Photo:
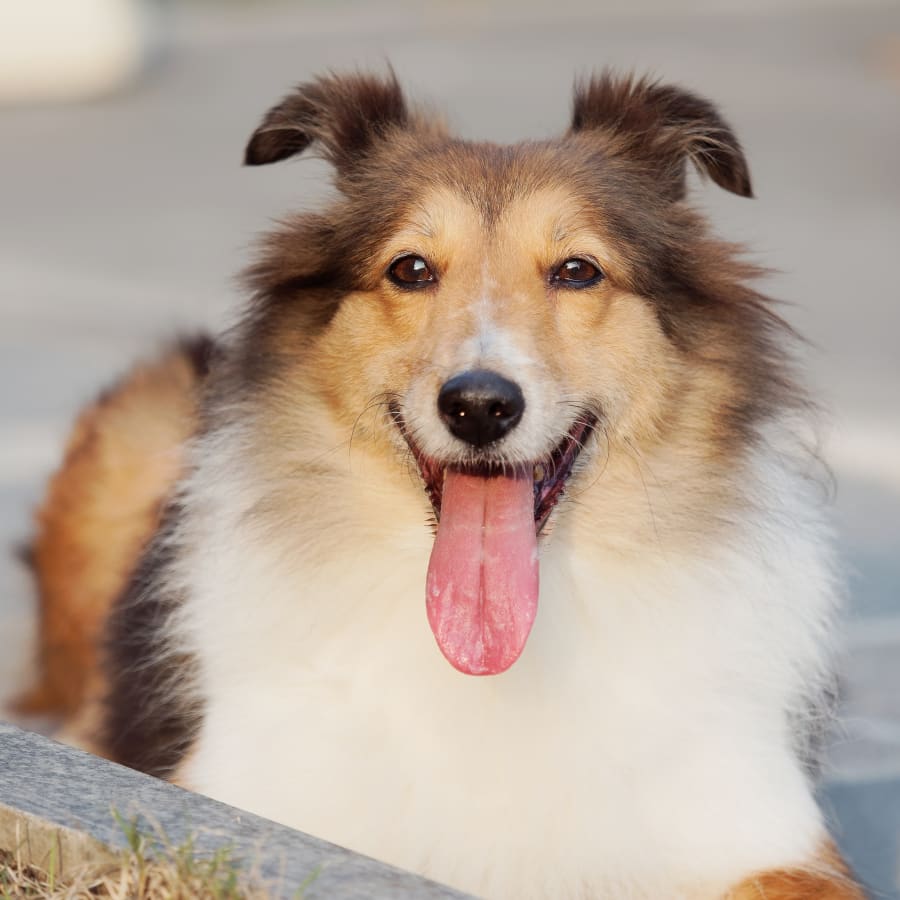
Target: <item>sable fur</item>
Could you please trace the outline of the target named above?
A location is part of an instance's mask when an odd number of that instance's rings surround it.
[[[749,878],[729,893],[727,900],[799,900],[803,898],[816,898],[820,900],[865,900],[865,894],[855,882],[834,845],[829,843],[822,850],[812,865],[805,869],[796,869],[759,873]]]
[[[387,137],[391,130],[404,127],[409,120],[406,102],[395,76],[381,81],[358,75],[341,78],[326,77],[305,85],[285,98],[282,103],[272,108],[254,133],[245,150],[245,163],[249,165],[266,164],[279,161],[301,152],[314,142],[320,145],[327,159],[342,173],[346,173],[377,143]]]
[[[458,140],[407,103],[394,77],[329,76],[299,87],[266,115],[245,150],[248,164],[266,164],[315,148],[335,166],[337,195],[322,211],[289,217],[263,241],[245,279],[253,296],[243,321],[225,340],[205,389],[199,429],[165,519],[111,615],[106,732],[108,750],[125,762],[470,891],[496,898],[666,897],[693,900],[862,896],[831,849],[808,779],[809,756],[830,707],[832,618],[839,599],[827,527],[795,427],[807,406],[788,351],[792,337],[737,247],[715,238],[684,196],[688,161],[726,190],[751,196],[749,169],[735,133],[710,103],[680,88],[605,73],[576,89],[571,128],[558,139],[504,146]],[[541,541],[541,608],[522,657],[504,675],[474,680],[449,670],[424,626],[424,578],[435,522],[397,416],[421,453],[441,467],[541,465],[579,414],[597,421]],[[435,396],[448,377],[474,366],[516,378],[527,400],[523,420],[498,446],[476,452],[452,438],[436,417]],[[385,276],[393,260],[410,252],[425,258],[438,277],[424,290],[404,291]],[[552,281],[555,267],[571,256],[595,259],[606,277],[587,290],[565,290]]]
[[[196,428],[199,385],[206,373],[210,342],[204,338],[184,341],[152,362],[142,363],[80,414],[69,439],[62,465],[50,482],[44,503],[37,514],[37,531],[27,555],[36,577],[40,607],[40,627],[37,683],[16,701],[19,713],[71,717],[100,685],[98,646],[109,609],[126,584],[141,552],[158,526],[161,505],[181,471],[181,446]]]
[[[662,85],[647,78],[618,77],[608,71],[601,77],[591,79],[576,88],[572,124],[573,132],[599,129],[616,134],[625,152],[653,167],[655,177],[664,184],[672,198],[682,199],[685,192],[685,163],[691,160],[699,171],[727,190],[744,197],[752,197],[749,169],[740,144],[730,127],[711,103],[684,90]]]

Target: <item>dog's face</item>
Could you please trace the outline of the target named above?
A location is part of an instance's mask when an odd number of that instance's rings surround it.
[[[616,444],[637,452],[669,440],[713,458],[729,451],[774,402],[773,373],[765,373],[770,315],[745,287],[729,249],[706,238],[703,223],[683,202],[687,158],[729,191],[750,195],[746,164],[736,139],[711,106],[683,91],[606,76],[577,91],[572,128],[561,140],[505,147],[456,141],[435,124],[412,117],[395,82],[358,77],[326,79],[301,88],[270,112],[247,146],[248,163],[272,163],[317,142],[337,169],[341,199],[322,215],[300,217],[270,237],[261,261],[249,275],[259,297],[250,332],[261,380],[314,392],[349,435],[405,468],[411,452],[439,524],[426,585],[429,619],[443,653],[459,670],[475,674],[503,672],[524,648],[537,604],[537,540],[559,514],[560,500],[581,480],[597,479]]]

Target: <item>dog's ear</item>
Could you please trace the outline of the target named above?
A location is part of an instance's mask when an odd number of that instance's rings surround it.
[[[690,160],[700,172],[725,189],[741,196],[752,197],[752,191],[748,164],[735,134],[711,103],[685,90],[630,76],[616,76],[608,71],[576,86],[571,132],[603,130],[619,139],[624,150],[657,167],[674,199],[684,197],[686,160]]]
[[[406,100],[392,71],[388,76],[381,78],[359,74],[339,76],[331,75],[299,86],[266,114],[261,124],[252,135],[246,148],[244,162],[248,165],[261,165],[279,161],[304,151],[312,144],[318,144],[326,158],[341,172],[347,171],[370,152],[373,146],[392,129],[405,126],[409,119]]]

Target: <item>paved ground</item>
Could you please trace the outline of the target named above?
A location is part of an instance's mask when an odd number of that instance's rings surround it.
[[[241,146],[260,113],[293,82],[328,67],[379,66],[388,58],[419,95],[442,105],[463,134],[503,140],[545,135],[565,127],[572,76],[608,64],[653,71],[711,95],[725,107],[750,155],[758,199],[751,203],[706,187],[700,196],[726,234],[750,242],[761,260],[775,268],[770,291],[792,303],[785,312],[812,340],[808,363],[813,383],[834,414],[828,453],[838,478],[837,527],[851,582],[843,728],[832,750],[828,795],[851,856],[881,896],[895,896],[900,880],[900,645],[900,301],[896,264],[900,242],[900,5],[872,0],[695,1],[683,6],[652,0],[600,4],[583,0],[548,3],[343,2],[313,3],[198,6],[172,10],[164,58],[135,89],[105,100],[71,107],[0,109],[0,547],[24,536],[41,481],[55,462],[66,424],[77,405],[135,355],[178,329],[226,324],[238,298],[230,276],[243,262],[251,235],[279,212],[322,195],[324,168],[311,160],[258,170],[239,169]],[[29,588],[9,557],[0,562],[0,692],[26,664],[31,614]]]

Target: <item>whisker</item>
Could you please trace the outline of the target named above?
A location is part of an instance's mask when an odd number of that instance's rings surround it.
[[[373,396],[366,404],[356,418],[352,427],[347,445],[348,447],[348,455],[352,453],[352,447],[356,432],[360,424],[363,417],[367,412],[380,409],[389,414],[390,404],[396,400],[396,395],[392,392],[382,392]]]
[[[628,436],[624,437],[624,444],[628,449],[633,460],[635,461],[638,473],[641,480],[645,497],[657,543],[661,550],[665,551],[665,547],[662,541],[658,527],[655,513],[645,478],[644,479],[642,460],[641,455]],[[647,466],[648,470],[653,478],[655,483],[659,486],[659,481],[653,473],[649,466]]]

